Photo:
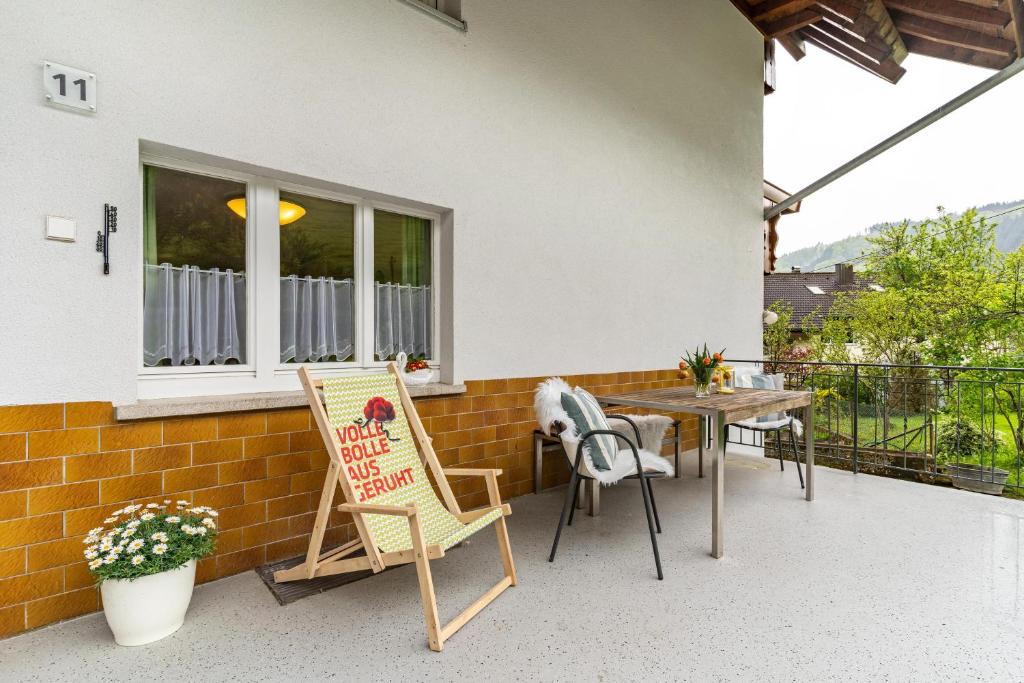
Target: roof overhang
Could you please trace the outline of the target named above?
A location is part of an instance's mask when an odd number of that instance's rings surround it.
[[[807,42],[894,84],[906,71],[901,65],[909,52],[992,69],[1002,69],[1024,54],[1024,0],[732,0],[733,4],[749,19],[768,41],[775,40],[796,59],[803,58]]]

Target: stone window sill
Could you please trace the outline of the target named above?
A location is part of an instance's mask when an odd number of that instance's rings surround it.
[[[122,405],[115,408],[117,421],[125,421],[235,412],[301,407],[308,405],[304,391],[286,391],[212,396],[141,400],[133,404]],[[453,384],[432,383],[425,385],[407,387],[411,398],[421,398],[457,395],[467,392],[464,384]]]

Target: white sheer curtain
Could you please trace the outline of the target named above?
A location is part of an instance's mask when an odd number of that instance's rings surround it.
[[[376,321],[375,350],[378,358],[383,359],[390,358],[402,350],[410,356],[424,356],[428,358],[432,357],[432,310],[430,286],[415,286],[375,282],[375,317]]]
[[[246,297],[246,275],[227,269],[203,269],[187,265],[179,267],[165,263],[145,266],[144,327],[144,361],[147,366],[155,366],[167,360],[173,365],[224,364],[230,360],[245,363]],[[351,279],[299,277],[294,275],[280,279],[280,358],[282,362],[315,362],[329,359],[346,360],[354,352],[354,285]],[[432,357],[432,295],[430,286],[415,286],[375,282],[374,287],[376,329],[375,350],[378,358],[388,359],[403,351],[411,356]]]
[[[206,270],[186,265],[179,267],[165,263],[158,265],[145,265],[144,324],[144,361],[147,366],[154,366],[168,359],[172,365],[222,364],[230,360],[245,362],[245,314],[246,286],[245,275],[215,268]]]
[[[280,358],[282,362],[315,362],[327,359],[346,360],[354,351],[353,330],[354,290],[352,279],[343,279],[302,277],[292,276],[281,278],[280,289]]]

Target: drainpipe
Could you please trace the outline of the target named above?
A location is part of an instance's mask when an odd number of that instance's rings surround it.
[[[1024,70],[1024,59],[1018,59],[1001,70],[888,138],[799,191],[780,203],[765,209],[764,220],[769,220],[841,177],[922,130]]]

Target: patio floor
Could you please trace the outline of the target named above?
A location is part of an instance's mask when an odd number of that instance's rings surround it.
[[[791,463],[784,474],[763,458],[729,456],[724,559],[710,558],[710,478],[696,479],[694,458],[687,457],[682,478],[655,484],[665,532],[659,537],[666,578],[656,581],[639,489],[634,481],[603,491],[601,518],[582,516],[565,533],[556,563],[546,563],[564,488],[512,500],[511,536],[521,581],[454,636],[440,655],[427,650],[414,568],[408,566],[280,608],[253,571],[197,588],[185,627],[164,641],[137,649],[116,647],[101,615],[92,615],[0,642],[3,680],[446,680],[706,680],[951,679],[1019,680],[1024,639],[1024,580],[1021,575],[1024,503],[878,477],[819,468],[815,503],[804,503]],[[443,619],[453,616],[501,575],[493,534],[485,532],[435,565],[435,582]]]

